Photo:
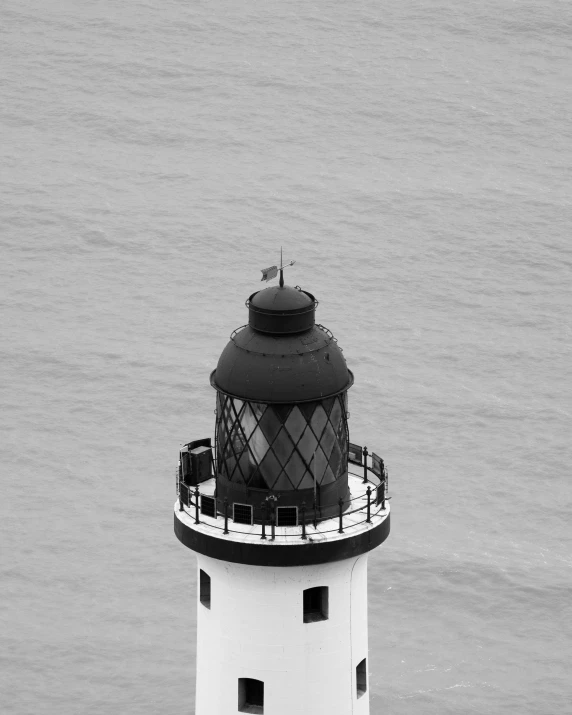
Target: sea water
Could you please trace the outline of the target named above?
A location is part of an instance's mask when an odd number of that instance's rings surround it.
[[[350,439],[384,456],[390,475],[392,534],[369,558],[369,679],[372,715],[555,714],[572,712],[571,350],[572,182],[572,13],[569,2],[414,0],[409,2],[130,0],[4,0],[0,7],[1,104],[0,111],[2,358],[2,641],[1,708],[3,715],[154,715],[193,712],[196,622],[195,559],[172,535],[178,445],[214,434],[214,394],[208,378],[232,330],[248,320],[244,300],[261,287],[259,270],[278,262],[280,249],[297,264],[287,270],[287,282],[313,292],[320,302],[316,319],[334,332],[356,377],[350,396]]]

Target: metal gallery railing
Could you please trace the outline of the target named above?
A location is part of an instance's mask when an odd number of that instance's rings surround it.
[[[282,535],[278,534],[278,538],[290,537],[298,535],[303,540],[308,539],[308,530],[312,528],[319,534],[344,533],[347,528],[352,528],[372,522],[372,516],[386,510],[386,503],[391,497],[387,496],[388,486],[388,472],[383,460],[373,451],[368,465],[369,452],[366,448],[349,442],[348,468],[359,472],[349,471],[355,477],[362,477],[362,484],[368,484],[365,494],[360,494],[348,500],[338,499],[337,528],[317,531],[318,524],[336,519],[332,516],[318,517],[314,507],[312,519],[306,520],[306,506],[304,501],[299,509],[300,517],[292,524],[280,523],[278,511],[289,507],[276,507],[276,497],[272,495],[266,498],[265,516],[260,524],[252,520],[253,505],[233,504],[233,512],[232,523],[260,527],[260,540],[276,540],[276,529],[285,526],[297,528],[299,532]],[[208,526],[219,530],[224,534],[256,535],[256,532],[228,528],[230,518],[228,498],[221,500],[210,494],[201,493],[198,485],[189,485],[182,481],[179,468],[177,474],[177,494],[179,502],[179,511],[184,512],[194,519],[196,525],[201,523],[201,515],[209,518]],[[236,506],[249,507],[251,511],[251,521],[236,520]],[[347,522],[347,517],[360,512],[365,518],[359,521]],[[361,505],[353,509],[348,509],[347,505],[361,500]],[[218,526],[218,520],[222,520],[224,526]]]

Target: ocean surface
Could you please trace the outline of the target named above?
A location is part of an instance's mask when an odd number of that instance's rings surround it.
[[[572,714],[572,359],[572,6],[568,0],[292,2],[171,0],[5,0],[0,4],[1,500],[0,709],[3,715],[152,715],[193,714],[196,622],[195,558],[173,536],[174,475],[180,443],[213,434],[215,395],[207,380],[232,330],[248,320],[244,299],[261,287],[259,270],[277,262],[283,245],[289,283],[312,291],[320,302],[316,319],[333,330],[356,377],[350,397],[350,438],[384,456],[390,475],[392,534],[370,557],[369,588],[371,715]]]

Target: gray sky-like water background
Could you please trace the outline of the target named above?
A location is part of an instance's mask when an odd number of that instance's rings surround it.
[[[214,433],[214,394],[207,379],[233,329],[247,322],[244,300],[261,286],[259,269],[277,262],[280,245],[295,263],[286,279],[314,293],[320,302],[317,318],[334,332],[356,377],[350,396],[350,439],[382,454],[390,471],[393,534],[369,559],[371,715],[556,714],[572,712],[571,350],[572,180],[572,7],[563,1],[264,2],[5,0],[0,4],[1,259],[2,495],[1,711],[5,715],[153,715],[193,712],[196,621],[195,558],[173,536],[174,475],[179,444]]]

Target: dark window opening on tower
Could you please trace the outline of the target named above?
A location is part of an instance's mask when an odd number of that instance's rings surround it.
[[[238,683],[238,708],[239,712],[250,713],[264,713],[264,682],[258,680],[247,678],[239,678]]]
[[[366,659],[363,659],[356,668],[356,680],[357,698],[359,698],[365,694],[367,690],[367,664]]]
[[[277,513],[277,526],[298,526],[298,510],[295,506],[293,507],[277,507],[276,511]]]
[[[204,495],[201,495],[201,514],[214,518],[216,518],[216,507],[215,498]]]
[[[303,590],[303,617],[304,623],[309,623],[318,621],[327,620],[329,616],[328,602],[329,600],[328,587],[321,586]]]
[[[234,503],[233,508],[233,521],[236,523],[243,524],[252,525],[253,521],[253,510],[252,506],[243,504]]]
[[[199,585],[200,601],[206,608],[211,609],[211,579],[209,575],[201,569],[200,574]]]

